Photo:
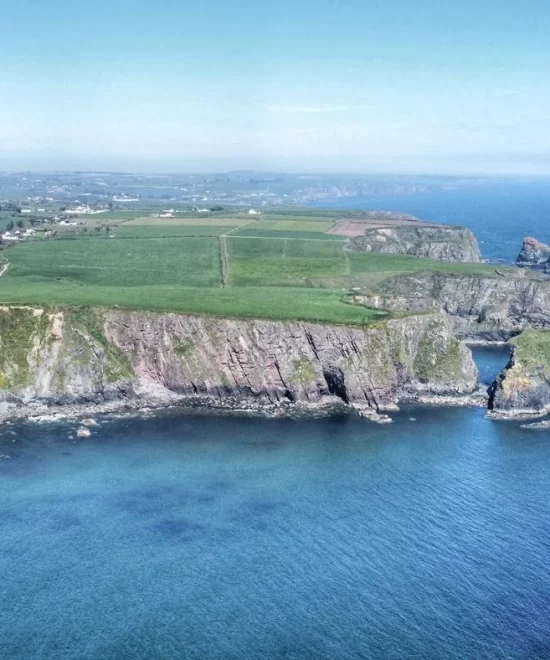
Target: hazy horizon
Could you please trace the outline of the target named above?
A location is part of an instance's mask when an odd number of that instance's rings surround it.
[[[434,0],[391,0],[382,4],[352,0],[341,7],[330,0],[296,3],[285,0],[267,8],[245,0],[237,6],[214,0],[206,8],[165,0],[160,3],[99,0],[87,5],[61,0],[44,3],[26,0],[4,8],[0,54],[2,65],[0,92],[7,101],[0,111],[0,169],[15,171],[124,171],[140,173],[258,171],[380,175],[550,175],[550,89],[547,82],[550,53],[546,27],[550,22],[550,6],[542,0],[533,0],[528,4],[468,0],[448,6]]]

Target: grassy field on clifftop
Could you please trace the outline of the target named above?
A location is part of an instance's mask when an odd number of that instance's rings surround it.
[[[146,218],[139,210],[121,217],[93,219],[84,217],[76,228],[59,227],[56,237],[31,239],[4,250],[3,256],[10,266],[0,281],[0,303],[99,305],[228,316],[309,320],[333,323],[363,324],[380,317],[380,313],[345,303],[342,298],[351,288],[366,287],[397,273],[430,270],[448,272],[494,274],[494,268],[486,264],[452,264],[398,255],[371,254],[347,251],[347,237],[323,233],[339,218],[335,212],[315,211],[270,213],[253,219],[239,212],[203,217]]]

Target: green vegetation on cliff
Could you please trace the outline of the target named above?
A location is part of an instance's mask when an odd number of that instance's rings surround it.
[[[105,365],[104,369],[107,382],[112,383],[129,378],[134,374],[127,358],[106,338],[103,327],[104,323],[101,310],[84,307],[74,307],[65,312],[65,334],[69,335],[67,344],[72,349],[71,360],[77,359],[86,365],[99,346],[105,356]],[[88,336],[92,341],[87,341]]]
[[[522,368],[527,372],[532,373],[538,371],[545,375],[550,375],[550,330],[544,330],[526,329],[519,335],[512,339],[510,343],[515,347],[514,356],[514,360],[517,368]]]
[[[47,340],[47,332],[49,325],[44,314],[37,313],[27,308],[13,308],[8,311],[0,310],[0,389],[15,389],[23,387],[29,384],[30,372],[29,357],[36,348],[43,342]]]
[[[456,380],[460,379],[460,370],[463,364],[462,355],[463,347],[457,339],[445,337],[444,346],[441,345],[443,340],[440,324],[433,323],[429,327],[419,343],[414,365],[414,369],[419,378],[426,381]]]

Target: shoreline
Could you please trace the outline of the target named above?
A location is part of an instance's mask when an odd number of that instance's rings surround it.
[[[260,416],[268,418],[287,417],[299,417],[342,413],[356,415],[368,421],[380,424],[392,423],[391,412],[400,412],[399,404],[414,405],[425,409],[447,407],[487,407],[487,395],[485,389],[480,388],[474,392],[464,395],[448,395],[404,394],[400,399],[398,405],[376,409],[360,404],[347,404],[337,397],[330,397],[314,402],[283,402],[273,403],[251,398],[238,398],[217,399],[206,396],[181,395],[173,394],[162,397],[140,397],[113,399],[101,402],[85,401],[59,404],[45,401],[19,402],[0,402],[0,426],[4,423],[19,420],[42,422],[62,420],[72,420],[76,421],[97,416],[130,417],[137,417],[144,414],[178,409],[197,412]]]

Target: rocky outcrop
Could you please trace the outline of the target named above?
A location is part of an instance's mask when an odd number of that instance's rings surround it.
[[[443,225],[433,225],[421,223],[410,223],[394,226],[366,228],[363,236],[357,236],[350,239],[350,249],[359,251],[409,255],[417,257],[423,257],[446,262],[480,262],[481,258],[478,244],[472,232],[467,228]]]
[[[489,398],[489,407],[495,417],[511,417],[540,416],[550,412],[550,331],[526,330],[512,341],[512,351],[510,361],[490,389]]]
[[[506,341],[526,328],[550,328],[550,279],[542,275],[523,270],[501,273],[497,269],[492,274],[425,272],[397,275],[378,284],[376,294],[352,294],[349,302],[399,312],[418,312],[422,310],[440,309],[449,314],[456,336],[463,340]]]
[[[173,400],[173,396],[217,402],[254,400],[271,405],[296,403],[311,404],[337,402],[379,411],[393,408],[400,400],[434,396],[466,395],[477,387],[477,371],[469,349],[455,339],[446,316],[439,312],[380,322],[364,329],[295,322],[229,320],[173,314],[117,311],[69,310],[50,312],[38,308],[0,308],[0,401],[18,404],[42,402],[47,404],[162,399]]]
[[[550,246],[540,242],[536,238],[530,237],[525,237],[523,240],[522,248],[516,260],[516,264],[523,267],[532,267],[539,268],[547,265],[547,263],[550,258]]]
[[[124,397],[132,391],[134,376],[127,358],[105,339],[101,319],[91,310],[77,309],[51,312],[40,308],[1,306],[0,311],[0,401],[29,402],[35,400],[44,400],[57,404]]]

